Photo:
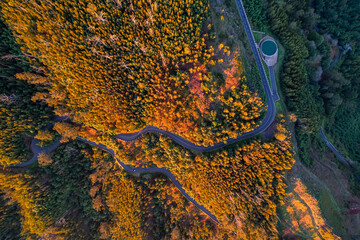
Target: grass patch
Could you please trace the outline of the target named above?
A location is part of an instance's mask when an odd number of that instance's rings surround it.
[[[277,112],[278,113],[282,113],[286,110],[284,110],[284,107],[279,101],[275,103],[276,108]]]
[[[323,216],[326,220],[329,225],[332,226],[333,230],[337,235],[342,236],[346,236],[345,228],[344,223],[345,225],[345,222],[341,214],[341,211],[339,207],[334,204],[333,203],[332,196],[330,196],[329,192],[324,189],[319,189],[320,191],[318,198],[318,203],[321,210]]]
[[[326,223],[332,227],[335,234],[343,237],[348,236],[346,231],[345,220],[341,213],[342,211],[335,199],[331,191],[327,185],[317,176],[308,170],[305,166],[301,164],[299,160],[297,160],[296,168],[298,169],[301,179],[307,188],[309,192],[313,196],[317,199],[320,210],[322,215],[326,221]]]
[[[275,69],[275,75],[276,83],[280,98],[282,99],[282,93],[278,90],[280,89],[279,74],[279,69],[281,69],[284,61],[284,57],[285,51],[284,47],[276,40],[276,36],[270,31],[268,27],[266,27],[264,32],[266,33],[264,34],[257,32],[253,32],[253,35],[256,42],[258,44],[261,40],[263,38],[266,36],[270,36],[275,39],[275,41],[278,47],[278,59]],[[271,85],[269,70],[266,64],[263,60],[262,58],[261,58],[268,80],[269,84]]]
[[[265,37],[267,34],[266,33],[264,34],[258,32],[254,32],[253,30],[253,35],[256,42],[257,43],[259,43],[261,39]]]
[[[317,176],[312,173],[304,166],[300,162],[295,132],[293,126],[290,122],[288,125],[292,135],[293,150],[298,153],[294,156],[296,163],[294,168],[301,168],[295,176],[300,178],[306,186],[313,197],[314,196],[319,202],[319,207],[328,225],[330,225],[333,229],[334,233],[345,238],[349,236],[346,230],[346,224],[344,216],[342,214],[342,209],[340,208],[328,186],[320,180]],[[286,117],[289,113],[284,101],[285,99],[281,90],[280,77],[280,72],[283,66],[284,62],[285,50],[281,43],[277,39],[277,38],[270,30],[268,26],[264,26],[265,35],[255,32],[253,34],[256,42],[258,43],[264,36],[269,35],[275,39],[278,47],[278,60],[274,69],[276,82],[279,96],[280,96],[280,101],[276,102],[277,113],[283,113]],[[280,233],[287,227],[285,220],[289,217],[285,214],[284,206],[278,206],[278,211],[279,222],[278,229]],[[336,66],[341,64],[344,58],[340,58]],[[265,67],[266,73],[268,76],[268,69]],[[306,238],[306,236],[302,236],[297,234],[299,237]],[[287,193],[289,193],[291,189],[287,189]]]
[[[334,198],[331,192],[325,184],[320,184],[321,180],[315,175],[310,172],[306,167],[301,164],[301,170],[298,175],[304,183],[310,192],[319,202],[319,206],[323,216],[326,220],[328,224],[332,226],[334,233],[341,236],[347,236],[345,229],[345,221],[341,214],[341,210]],[[262,38],[268,35],[274,38],[278,47],[278,60],[274,69],[276,82],[279,96],[281,100],[275,103],[277,112],[287,116],[289,112],[288,111],[284,101],[285,100],[280,85],[280,72],[284,63],[285,50],[281,43],[277,39],[277,38],[270,30],[269,26],[264,26],[264,34],[253,32],[254,38],[258,44]],[[285,213],[284,206],[278,206],[278,211],[279,222],[278,229],[280,233],[287,227],[285,220],[288,217]],[[295,132],[292,124],[288,122],[288,127],[291,132],[292,138],[293,148],[295,152],[298,152],[297,142],[295,136]],[[295,154],[294,157],[297,163],[300,163],[299,154]],[[305,238],[310,237],[297,233],[295,234],[300,237]],[[269,72],[267,67],[264,67],[269,80]],[[292,189],[287,189],[288,194]],[[288,186],[290,187],[288,181],[286,181]],[[339,63],[342,59],[339,59]]]
[[[248,85],[251,90],[258,93],[264,103],[266,103],[266,99],[259,72],[255,62],[253,54],[238,11],[235,1],[226,0],[225,4],[221,4],[216,0],[211,0],[209,11],[211,11],[211,23],[214,29],[213,33],[208,33],[216,36],[211,43],[216,50],[219,44],[222,43],[226,46],[229,46],[232,53],[236,49],[240,51],[240,58],[244,68],[244,73],[248,81]]]

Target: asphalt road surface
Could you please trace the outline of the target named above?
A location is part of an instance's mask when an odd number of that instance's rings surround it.
[[[275,118],[276,113],[275,100],[272,92],[258,51],[257,50],[255,41],[241,0],[235,0],[248,38],[254,55],[257,66],[259,70],[263,86],[265,91],[267,103],[267,112],[261,124],[254,130],[243,134],[235,138],[231,138],[226,141],[226,143],[222,142],[207,147],[195,144],[171,132],[163,130],[153,126],[147,126],[139,132],[134,133],[113,135],[115,138],[127,141],[131,141],[146,133],[151,132],[162,134],[167,136],[187,149],[199,152],[206,152],[215,150],[239,141],[247,139],[265,131],[271,124]],[[195,205],[216,222],[218,221],[215,215],[211,214],[211,212],[188,195],[181,185],[170,171],[166,169],[154,167],[155,168],[133,168],[120,161],[120,159],[116,158],[113,150],[104,145],[93,142],[82,138],[77,138],[79,140],[100,148],[110,153],[125,170],[131,173],[161,173],[166,175],[176,186],[187,199]],[[53,145],[43,148],[37,145],[38,140],[34,139],[31,144],[31,149],[34,154],[33,158],[26,162],[15,165],[12,167],[25,167],[37,161],[38,155],[41,152],[49,153],[54,150],[60,145],[60,141],[55,142]],[[67,117],[57,117],[55,121],[65,120]],[[52,128],[52,123],[45,128]]]
[[[327,139],[323,131],[323,128],[321,128],[320,131],[321,138],[325,141],[326,145],[328,146],[341,162],[351,168],[352,168],[352,166],[338,151]]]
[[[268,68],[269,68],[270,77],[272,93],[273,97],[273,99],[275,102],[280,100],[280,98],[278,94],[276,83],[274,71],[273,66],[269,66]]]
[[[275,79],[271,82],[275,82],[275,91],[276,95],[274,98],[273,94],[274,92],[270,88],[268,80],[258,51],[257,52],[256,43],[252,34],[252,31],[249,23],[244,9],[241,0],[235,0],[248,38],[253,52],[258,69],[259,69],[263,87],[265,91],[267,103],[267,111],[265,116],[263,120],[259,126],[252,131],[245,133],[241,135],[236,138],[230,138],[225,142],[220,142],[212,146],[206,146],[197,145],[171,132],[152,126],[146,126],[145,128],[138,132],[126,134],[120,134],[114,135],[115,138],[120,139],[126,141],[130,141],[134,140],[143,134],[150,132],[153,132],[165,135],[169,137],[174,141],[186,148],[193,151],[200,152],[207,152],[215,150],[236,142],[250,138],[259,134],[263,132],[271,125],[275,118],[276,114],[275,100],[278,98],[276,87]]]
[[[360,176],[358,176],[356,172],[356,168],[348,161],[346,160],[344,156],[341,155],[338,151],[327,139],[323,131],[323,128],[321,128],[320,131],[321,138],[325,141],[326,144],[336,156],[340,161],[341,162],[347,166],[352,170],[357,181],[360,182]]]
[[[154,168],[134,168],[129,165],[127,165],[120,160],[119,158],[115,157],[115,154],[113,150],[102,144],[97,144],[91,141],[84,139],[78,138],[78,140],[79,140],[92,145],[100,148],[110,153],[123,168],[125,170],[131,173],[161,173],[167,176],[174,184],[186,198],[206,214],[217,223],[219,222],[216,217],[215,215],[214,215],[207,209],[202,205],[200,204],[195,200],[184,190],[182,186],[172,173],[168,170],[164,168],[152,167]]]

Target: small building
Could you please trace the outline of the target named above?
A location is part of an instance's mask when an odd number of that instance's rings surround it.
[[[268,66],[272,66],[276,64],[277,63],[278,53],[278,49],[277,45],[275,41],[272,37],[268,36],[266,36],[260,41],[259,46],[261,55],[263,59]]]

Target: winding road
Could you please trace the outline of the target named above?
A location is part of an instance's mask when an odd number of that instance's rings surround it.
[[[212,214],[207,208],[200,204],[195,200],[185,191],[180,183],[170,171],[164,168],[152,167],[154,168],[134,168],[124,163],[118,158],[115,155],[114,151],[106,146],[102,144],[97,144],[91,141],[84,139],[78,138],[78,140],[92,145],[100,148],[110,153],[123,168],[125,170],[131,173],[161,173],[167,176],[179,190],[187,199],[201,210],[212,219],[216,222],[219,223],[219,222],[215,215]]]
[[[207,152],[215,150],[239,141],[253,137],[263,132],[271,125],[275,118],[276,112],[275,102],[278,98],[276,88],[273,92],[270,88],[268,80],[258,51],[257,50],[256,43],[252,34],[252,31],[249,23],[241,0],[235,0],[247,36],[257,64],[266,96],[267,104],[267,110],[266,115],[260,125],[252,131],[243,134],[235,138],[231,138],[226,141],[226,143],[222,142],[216,144],[212,146],[206,146],[197,145],[171,132],[152,126],[147,126],[139,132],[124,134],[120,134],[114,135],[115,138],[127,141],[131,141],[146,133],[152,132],[162,134],[169,137],[177,143],[190,150],[198,152]],[[122,162],[120,159],[116,158],[113,150],[102,144],[98,144],[94,142],[80,138],[76,139],[100,148],[110,153],[125,170],[131,173],[161,173],[166,175],[176,186],[186,198],[211,218],[218,223],[217,217],[202,205],[197,202],[184,190],[182,186],[171,172],[167,169],[155,167],[153,168],[134,168]],[[49,153],[57,148],[60,144],[60,139],[52,145],[47,147],[41,147],[36,144],[40,141],[36,139],[34,139],[31,144],[31,149],[35,156],[28,161],[11,167],[25,167],[37,161],[38,154],[42,152]],[[56,117],[54,122],[65,120],[67,117]],[[45,129],[51,128],[53,124],[49,124]]]
[[[256,46],[256,43],[252,34],[252,31],[249,23],[241,0],[236,0],[236,2],[245,30],[247,36],[250,43],[251,48],[253,52],[258,69],[259,69],[262,83],[266,96],[267,106],[267,110],[266,115],[261,123],[258,127],[251,131],[245,133],[241,135],[236,138],[230,138],[225,142],[220,142],[212,146],[204,146],[198,145],[185,139],[180,136],[168,131],[152,126],[147,126],[139,132],[124,134],[120,134],[114,135],[115,138],[120,139],[126,141],[131,141],[146,133],[152,132],[162,134],[169,137],[174,141],[186,148],[193,151],[200,152],[207,152],[215,150],[239,141],[247,139],[257,135],[263,132],[271,125],[275,118],[276,114],[276,110],[275,103],[279,98],[276,87],[275,78],[272,82],[274,83],[275,87],[272,92],[269,84],[264,67],[262,63],[261,58]]]

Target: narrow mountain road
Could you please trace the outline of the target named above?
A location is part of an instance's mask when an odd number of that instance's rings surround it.
[[[118,158],[115,155],[114,150],[113,150],[102,144],[98,144],[92,141],[78,137],[77,140],[78,140],[96,147],[100,148],[105,151],[109,152],[122,167],[126,171],[132,173],[161,173],[167,176],[174,184],[185,197],[196,206],[212,219],[216,222],[219,223],[215,215],[214,215],[206,208],[202,205],[197,202],[185,191],[180,183],[170,171],[164,168],[152,167],[154,168],[134,168],[124,163]],[[58,140],[50,146],[46,147],[42,147],[38,145],[39,141],[38,139],[33,139],[31,146],[31,150],[35,155],[28,161],[12,166],[13,167],[19,168],[28,166],[34,163],[38,160],[38,155],[41,153],[46,153],[48,154],[55,150],[60,144],[60,140]],[[56,117],[55,122],[63,121],[67,119],[67,117]],[[49,129],[54,125],[49,123],[43,130]]]
[[[325,135],[323,131],[323,128],[321,128],[320,131],[321,138],[324,140],[326,144],[336,156],[340,161],[341,162],[351,168],[352,168],[352,166],[338,151],[328,140]]]
[[[269,66],[268,68],[269,68],[270,77],[272,93],[273,97],[273,99],[275,102],[280,100],[280,98],[278,94],[276,83],[274,71],[273,66]]]
[[[338,151],[328,140],[325,135],[323,131],[323,127],[322,129],[321,127],[320,132],[321,137],[326,144],[330,149],[336,156],[340,161],[352,170],[357,181],[360,182],[360,175],[359,177],[356,173],[356,169],[350,162],[346,160],[344,156],[341,155]]]
[[[147,126],[139,132],[126,134],[120,134],[114,135],[115,138],[127,141],[131,141],[146,133],[150,132],[162,134],[167,136],[182,146],[190,150],[198,152],[209,152],[224,147],[233,143],[253,137],[263,132],[271,125],[275,118],[276,114],[276,109],[273,94],[270,88],[268,80],[258,51],[257,50],[255,41],[241,0],[235,0],[248,38],[254,55],[257,66],[259,70],[267,101],[267,110],[266,115],[260,125],[252,131],[243,134],[235,138],[231,138],[226,141],[226,143],[222,142],[207,147],[195,144],[171,132],[152,126]],[[175,177],[169,170],[162,168],[155,167],[153,168],[134,168],[122,162],[120,159],[116,158],[113,150],[102,144],[98,144],[94,142],[80,138],[76,139],[100,148],[110,153],[125,170],[131,173],[161,173],[166,175],[176,186],[186,198],[216,222],[219,222],[215,215],[211,214],[211,212],[202,205],[189,196]],[[31,144],[31,149],[34,154],[33,158],[26,162],[12,166],[13,167],[25,167],[37,161],[38,155],[41,152],[49,153],[57,148],[60,144],[59,140],[52,145],[48,147],[43,148],[37,145],[38,140],[34,139]],[[57,117],[54,121],[61,121],[66,119],[66,117]],[[52,123],[45,128],[47,129],[52,127]]]
[[[34,163],[38,160],[38,157],[39,153],[43,152],[45,153],[49,153],[53,151],[61,144],[59,140],[55,142],[51,145],[46,147],[42,147],[38,145],[39,141],[38,139],[34,138],[31,143],[31,144],[30,148],[34,155],[31,159],[25,162],[17,164],[11,167],[25,167],[30,165]],[[59,122],[67,119],[69,118],[65,116],[59,117],[61,116],[56,116],[54,120],[54,122]],[[48,130],[52,128],[54,124],[52,123],[44,127],[43,130]]]
[[[131,173],[161,173],[167,176],[187,199],[201,210],[212,219],[218,223],[219,223],[215,215],[214,215],[206,208],[195,200],[185,191],[180,183],[170,171],[164,168],[152,167],[154,168],[134,168],[124,163],[118,158],[115,155],[114,151],[106,146],[102,144],[97,144],[91,141],[84,139],[80,138],[76,138],[81,141],[100,148],[110,153],[123,168],[125,170]]]
[[[236,2],[243,24],[254,55],[257,66],[259,70],[263,87],[266,95],[267,105],[267,110],[266,115],[260,125],[252,131],[245,133],[241,135],[236,138],[230,138],[225,142],[220,142],[212,146],[205,147],[205,146],[198,145],[185,139],[180,136],[168,131],[160,129],[156,127],[152,126],[146,126],[145,128],[138,132],[126,134],[120,134],[114,135],[115,138],[126,141],[130,141],[134,140],[143,134],[151,132],[156,133],[162,134],[169,137],[174,141],[186,148],[193,151],[200,152],[207,152],[215,150],[226,146],[236,142],[250,138],[259,134],[263,132],[271,125],[274,120],[276,115],[276,111],[275,102],[279,99],[276,87],[275,78],[273,80],[275,87],[271,90],[261,59],[260,55],[257,49],[250,25],[247,18],[243,5],[241,0],[236,0]]]

